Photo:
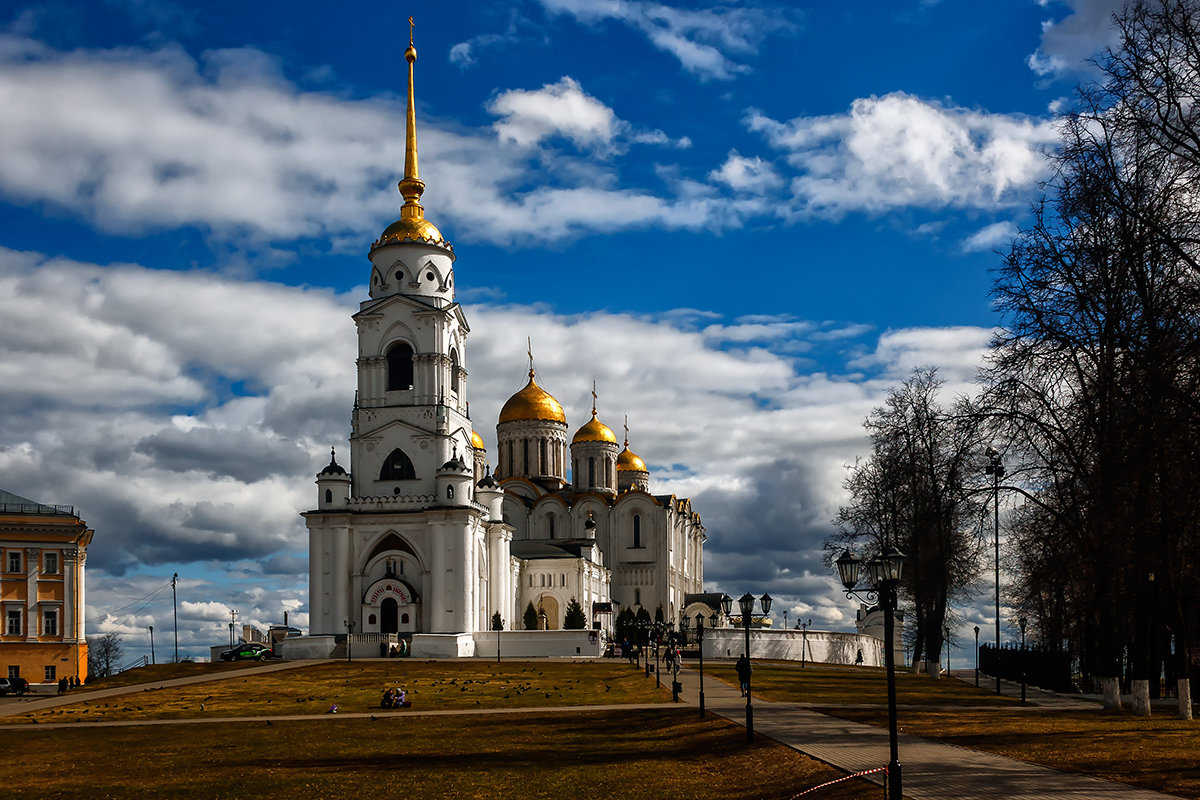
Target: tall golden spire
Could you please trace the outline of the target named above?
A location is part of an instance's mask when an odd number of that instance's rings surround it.
[[[420,199],[426,186],[420,178],[416,131],[414,68],[417,55],[413,40],[414,19],[409,16],[410,32],[410,42],[404,54],[408,65],[408,89],[406,123],[404,178],[397,184],[404,201],[400,213],[400,219],[389,226],[372,246],[372,250],[383,246],[407,241],[428,243],[444,248],[453,254],[453,248],[442,236],[439,230],[425,218]]]
[[[408,65],[408,91],[407,102],[405,164],[404,176],[397,186],[405,201],[401,211],[401,218],[423,218],[423,207],[418,203],[426,185],[419,179],[419,167],[416,130],[414,78],[414,67],[417,55],[413,40],[414,21],[411,15],[408,20],[410,25],[410,43],[404,54]]]

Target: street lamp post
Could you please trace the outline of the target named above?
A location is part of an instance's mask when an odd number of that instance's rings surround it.
[[[1026,687],[1027,683],[1026,664],[1026,651],[1025,640],[1027,621],[1026,617],[1021,617],[1018,621],[1021,632],[1020,667],[1021,671],[1021,702],[1026,704]]]
[[[645,662],[645,676],[648,680],[650,676],[651,661],[650,656],[651,628],[651,624],[648,620],[643,623],[642,629],[645,645],[643,649]]]
[[[975,640],[975,686],[979,688],[979,641],[980,627],[977,625],[974,626]]]
[[[356,621],[352,619],[346,619],[345,624],[348,632],[347,637],[347,661],[348,663],[352,661],[352,638],[353,630],[356,624]]]
[[[878,598],[885,616],[885,663],[887,676],[890,759],[887,767],[889,800],[903,800],[901,767],[898,757],[898,734],[896,700],[894,647],[895,637],[895,614],[897,606],[897,590],[902,574],[905,557],[896,547],[888,546],[866,564],[871,586],[862,591],[862,596],[869,604]],[[835,562],[847,596],[858,596],[857,586],[862,562],[847,550]]]
[[[503,629],[503,620],[497,615],[493,620],[493,629],[496,633],[497,661],[498,665],[501,661],[501,632]]]
[[[173,604],[174,640],[174,662],[178,663],[179,659],[178,648],[177,602],[177,594],[176,587],[178,579],[178,573],[174,573],[171,580]]]
[[[742,621],[745,633],[745,656],[747,660],[746,685],[746,708],[745,713],[747,738],[747,742],[752,742],[754,738],[752,695],[751,690],[750,651],[750,622],[756,598],[747,591],[738,601],[742,616]],[[764,616],[769,614],[772,598],[765,592],[760,600]],[[723,609],[727,617],[732,612],[732,599],[725,595],[722,600]]]
[[[662,623],[656,622],[654,626],[654,654],[655,662],[654,669],[656,684],[656,688],[661,688],[660,671],[660,647],[662,635]]]
[[[154,629],[153,625],[148,626],[149,632],[150,641],[151,649],[152,665],[156,663],[154,645]]]
[[[1000,645],[1000,588],[999,565],[999,508],[998,503],[999,481],[1005,474],[1005,468],[1000,458],[999,451],[993,446],[989,446],[986,452],[989,462],[985,469],[985,473],[993,477],[994,530],[995,580],[995,622],[996,650],[998,656]],[[1001,693],[999,669],[997,669],[995,690],[997,694]]]
[[[703,649],[704,617],[702,613],[697,613],[695,620],[696,639],[699,650],[699,707],[701,719],[705,717],[705,704],[703,658]],[[715,614],[712,617],[712,623],[714,627],[716,619]],[[684,618],[684,627],[686,627],[686,618]]]
[[[802,669],[806,667],[807,639],[807,627],[811,624],[812,620],[810,619],[802,623]]]

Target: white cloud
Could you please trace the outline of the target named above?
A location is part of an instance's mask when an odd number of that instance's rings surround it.
[[[1118,40],[1112,17],[1126,5],[1126,0],[1061,0],[1070,10],[1070,14],[1060,20],[1043,21],[1041,41],[1038,50],[1028,57],[1029,67],[1041,75],[1058,75],[1089,70],[1088,60]]]
[[[735,190],[756,193],[764,193],[778,188],[784,183],[771,164],[759,157],[747,158],[742,156],[735,150],[731,150],[722,166],[709,174],[709,179],[726,185]]]
[[[7,37],[0,44],[0,115],[4,120],[0,165],[0,192],[22,203],[49,203],[81,215],[108,231],[126,233],[191,226],[207,227],[225,237],[259,242],[312,237],[359,243],[374,236],[395,217],[380,211],[400,205],[393,184],[403,162],[403,106],[391,100],[349,100],[332,94],[303,91],[281,76],[277,63],[257,50],[209,52],[201,65],[178,49],[55,52],[31,40]],[[710,208],[689,198],[674,198],[616,181],[610,167],[528,147],[556,130],[584,144],[617,146],[617,139],[672,142],[660,131],[638,132],[567,79],[540,92],[500,94],[496,102],[507,109],[500,142],[493,130],[452,131],[422,118],[418,128],[427,189],[425,203],[446,231],[498,243],[556,240],[608,226],[607,210],[621,208],[646,227],[700,227],[707,224]]]
[[[1041,150],[1056,140],[1052,123],[1018,115],[993,114],[945,105],[899,92],[883,96],[856,99],[848,114],[797,118],[781,123],[753,110],[746,116],[749,129],[762,133],[771,145],[787,154],[787,162],[798,171],[790,186],[800,213],[836,216],[852,211],[880,212],[903,206],[934,208],[949,207],[993,209],[1022,203],[1048,168]]]
[[[492,125],[501,139],[512,141],[522,146],[534,145],[554,135],[563,135],[581,148],[611,144],[617,133],[618,121],[614,112],[600,101],[584,93],[578,82],[568,76],[555,83],[543,86],[540,90],[528,91],[514,89],[498,95],[488,106],[488,111],[501,118]]]
[[[1000,221],[986,226],[965,239],[962,246],[965,252],[991,251],[1008,244],[1018,233],[1018,227],[1012,221]]]
[[[796,26],[784,11],[768,9],[727,7],[693,10],[677,9],[658,3],[641,0],[541,0],[542,5],[551,13],[569,15],[586,25],[612,20],[626,25],[646,36],[653,46],[675,57],[686,70],[701,79],[727,80],[751,71],[749,66],[733,61],[728,54],[743,56],[756,54],[760,42],[770,33],[795,30]]]

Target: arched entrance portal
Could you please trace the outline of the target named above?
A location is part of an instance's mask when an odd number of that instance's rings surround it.
[[[365,623],[361,630],[365,633],[410,633],[419,632],[420,601],[412,587],[400,578],[392,576],[378,580],[367,589],[362,600],[361,617]]]

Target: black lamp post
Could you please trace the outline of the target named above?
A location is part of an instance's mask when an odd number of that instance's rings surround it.
[[[738,601],[742,616],[742,621],[745,634],[745,656],[748,663],[750,659],[750,623],[755,601],[755,597],[747,591]],[[752,742],[754,737],[753,717],[749,662],[746,681],[746,722],[747,742]],[[772,598],[765,592],[760,601],[764,615],[769,614]],[[722,600],[724,613],[728,616],[732,610],[732,599],[725,595]]]
[[[999,565],[999,508],[998,503],[999,481],[1005,474],[1005,468],[1001,461],[999,451],[993,446],[989,446],[986,452],[989,462],[985,469],[986,474],[993,476],[994,512],[994,543],[995,565],[995,604],[996,650],[998,656],[1000,647],[1000,588]],[[999,669],[997,667],[996,684],[995,689],[997,694],[1001,693]]]
[[[1021,672],[1021,702],[1026,704],[1026,687],[1027,683],[1026,668],[1026,654],[1025,639],[1027,620],[1025,617],[1020,617],[1018,621],[1021,632],[1020,666]]]
[[[813,622],[809,619],[802,623],[802,669],[806,667],[807,639],[807,627]]]
[[[501,632],[503,629],[503,621],[498,614],[493,619],[493,629],[496,633],[497,659],[498,665],[501,661]]]
[[[643,649],[645,664],[645,677],[649,679],[651,666],[650,657],[650,636],[651,624],[648,620],[643,622],[642,628],[645,645]]]
[[[171,580],[173,603],[173,617],[174,639],[174,662],[178,663],[179,659],[178,648],[177,604],[177,589],[178,573],[174,573]]]
[[[976,625],[974,626],[975,640],[975,685],[978,689],[979,683],[979,639],[980,627]]]
[[[705,713],[704,673],[703,670],[703,649],[704,617],[702,613],[697,613],[695,620],[696,639],[699,650],[699,707],[701,719],[705,717]],[[712,617],[712,623],[715,628],[716,618],[715,613]],[[687,625],[685,617],[681,623],[686,630]]]
[[[152,664],[156,664],[155,654],[154,649],[154,629],[153,625],[148,626],[150,639]]]
[[[352,661],[352,638],[353,630],[356,624],[355,620],[347,619],[345,623],[348,632],[347,639],[347,659],[348,663]]]
[[[661,688],[660,671],[660,647],[662,636],[663,624],[657,621],[654,625],[654,656],[655,662],[654,669],[656,684],[656,688]]]
[[[898,758],[898,734],[896,700],[894,647],[895,635],[894,624],[897,605],[897,590],[902,574],[905,557],[896,547],[887,546],[866,564],[871,587],[856,591],[862,562],[847,550],[835,562],[847,596],[856,596],[870,603],[878,599],[885,615],[885,663],[887,674],[890,757],[887,768],[889,800],[903,800],[901,768]]]

